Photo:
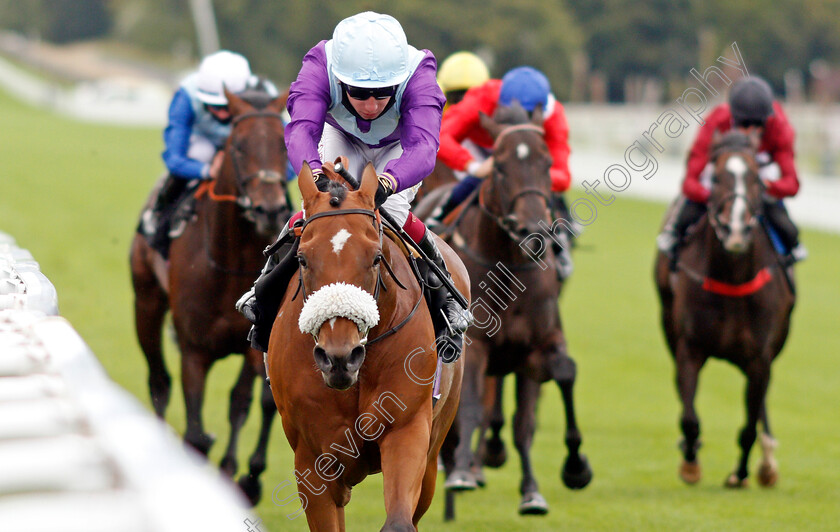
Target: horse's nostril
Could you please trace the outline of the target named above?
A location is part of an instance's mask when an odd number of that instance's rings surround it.
[[[325,350],[321,347],[316,345],[313,351],[313,354],[317,365],[322,369],[327,369],[331,367],[332,363],[327,355]]]
[[[350,354],[347,360],[347,366],[348,370],[353,371],[361,366],[364,360],[365,356],[365,349],[363,346],[359,345],[352,349]]]

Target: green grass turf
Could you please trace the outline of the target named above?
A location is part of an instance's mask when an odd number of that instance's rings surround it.
[[[732,366],[712,360],[702,372],[697,404],[702,424],[704,480],[692,488],[677,480],[679,407],[673,383],[673,366],[662,339],[652,275],[654,240],[664,205],[623,199],[600,210],[596,221],[585,230],[574,253],[577,270],[564,291],[561,306],[570,352],[578,363],[577,404],[584,445],[595,473],[591,486],[576,493],[563,488],[558,475],[565,453],[563,438],[564,419],[556,386],[545,384],[532,456],[543,493],[552,508],[548,517],[524,518],[517,516],[519,464],[510,441],[510,423],[504,428],[511,460],[502,470],[487,470],[488,488],[458,497],[458,522],[443,524],[441,491],[421,525],[423,530],[832,530],[840,523],[839,430],[837,426],[840,295],[840,237],[812,231],[803,234],[812,256],[798,267],[800,295],[789,342],[775,366],[767,405],[779,446],[780,482],[774,489],[725,490],[721,485],[737,459],[736,437],[743,419],[743,378]],[[127,254],[140,206],[162,170],[160,130],[100,126],[76,122],[21,105],[0,92],[0,229],[14,236],[20,246],[29,249],[58,290],[60,310],[91,347],[113,379],[149,407],[145,364],[134,335],[131,290]],[[256,509],[265,530],[306,530],[305,519],[287,520],[290,509],[272,503],[272,489],[293,475],[292,457],[277,420],[273,432],[268,471],[264,475],[265,497]],[[208,430],[220,436],[210,458],[218,463],[227,437],[226,404],[242,358],[233,356],[218,363],[211,372],[204,413]],[[347,513],[349,531],[376,530],[384,521],[381,477],[377,474],[356,488]],[[245,464],[256,439],[257,415],[251,414],[243,434],[239,463]],[[176,383],[167,419],[177,431],[184,431],[183,401]],[[177,382],[178,355],[169,341],[166,360]],[[512,414],[512,381],[508,380],[507,413]],[[754,472],[759,454],[755,448],[751,463]],[[287,486],[277,498],[292,494]]]

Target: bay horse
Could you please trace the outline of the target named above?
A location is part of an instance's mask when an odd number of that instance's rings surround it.
[[[439,159],[436,159],[435,167],[430,175],[423,179],[422,186],[418,189],[417,193],[412,201],[412,206],[418,206],[424,197],[434,191],[442,187],[446,187],[450,188],[458,183],[454,171]]]
[[[287,93],[273,99],[263,93],[243,94],[243,99],[226,92],[232,117],[232,131],[224,147],[224,162],[218,179],[202,182],[196,193],[195,214],[180,236],[172,242],[168,262],[151,248],[143,235],[136,234],[131,245],[130,265],[135,297],[135,326],[139,342],[149,367],[149,388],[155,412],[162,419],[170,398],[171,378],[165,365],[161,340],[165,313],[170,310],[181,356],[181,378],[187,418],[184,440],[202,454],[207,454],[215,439],[203,429],[202,410],[206,378],[211,364],[232,353],[243,353],[245,358],[238,380],[231,392],[229,416],[231,431],[229,443],[220,468],[231,477],[237,472],[237,445],[239,432],[246,419],[252,399],[254,378],[265,375],[263,354],[250,347],[246,338],[251,324],[235,310],[235,302],[251,285],[264,263],[261,253],[291,215],[287,200],[285,172],[287,163],[282,117]],[[250,460],[250,473],[240,479],[240,485],[253,504],[260,498],[259,476],[265,468],[268,437],[275,410],[267,383],[262,396],[262,425],[257,447]]]
[[[760,420],[764,428],[760,442],[763,456],[758,475],[759,485],[772,486],[778,479],[778,469],[773,453],[776,443],[769,426],[766,404],[772,362],[779,354],[787,338],[795,296],[792,273],[780,263],[766,230],[762,225],[764,185],[759,178],[755,155],[758,137],[735,130],[715,139],[711,159],[714,167],[707,212],[688,235],[672,272],[669,258],[659,251],[655,266],[655,279],[661,302],[661,316],[666,342],[675,362],[677,388],[682,404],[680,423],[683,439],[679,444],[684,458],[678,475],[688,484],[694,484],[702,478],[698,457],[700,425],[694,402],[700,370],[710,357],[726,360],[740,369],[746,377],[746,422],[737,439],[741,453],[735,469],[725,480],[726,487],[745,487],[748,483],[748,457],[757,436],[757,425]]]
[[[298,247],[299,277],[291,280],[272,328],[267,357],[267,368],[275,401],[282,420],[284,431],[295,457],[295,474],[300,498],[311,531],[345,531],[345,507],[350,501],[351,489],[369,474],[383,472],[386,518],[382,531],[413,531],[431,503],[435,487],[438,451],[456,413],[465,356],[442,367],[439,379],[440,398],[434,403],[432,379],[439,364],[435,346],[435,333],[422,290],[403,251],[390,238],[383,238],[383,225],[373,203],[378,181],[372,164],[366,165],[359,190],[345,189],[332,163],[324,164],[324,173],[332,182],[327,192],[319,192],[306,163],[298,179],[306,216]],[[468,275],[455,254],[441,240],[439,244],[457,289],[468,298]]]
[[[504,446],[498,433],[503,421],[501,409],[501,380],[508,374],[515,373],[517,410],[513,419],[514,441],[521,460],[522,476],[520,487],[521,499],[518,511],[522,514],[546,514],[549,506],[540,493],[531,463],[530,450],[535,431],[537,403],[541,384],[549,380],[557,382],[565,407],[567,457],[560,474],[565,485],[573,489],[584,488],[593,476],[588,461],[579,451],[582,441],[576,418],[573,397],[576,367],[568,353],[558,306],[562,283],[557,279],[549,233],[561,223],[552,221],[550,181],[551,158],[543,136],[541,108],[530,117],[520,105],[508,108],[500,107],[492,119],[482,113],[481,124],[495,140],[493,171],[480,186],[478,203],[467,202],[451,213],[444,223],[450,225],[449,240],[469,271],[476,323],[467,332],[470,341],[460,405],[451,437],[454,452],[448,442],[441,452],[447,476],[446,519],[454,518],[454,491],[472,490],[483,483],[482,464],[498,467],[505,461]],[[435,193],[416,208],[418,217],[428,216],[434,208]],[[479,429],[479,446],[475,454],[471,446],[474,432]],[[485,430],[493,420],[494,435],[488,440],[484,439]]]

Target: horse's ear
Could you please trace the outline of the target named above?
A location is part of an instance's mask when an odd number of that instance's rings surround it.
[[[534,109],[531,115],[531,123],[536,126],[543,127],[543,108],[542,104],[537,104]]]
[[[245,112],[249,105],[242,99],[237,96],[233,93],[224,88],[224,93],[226,98],[228,102],[228,107],[232,115],[236,116]]]
[[[757,152],[761,146],[762,132],[759,128],[753,128],[749,131],[748,136],[752,149]]]
[[[479,122],[482,127],[495,139],[501,131],[503,127],[498,124],[491,118],[483,112],[479,111]]]
[[[365,167],[363,173],[359,191],[364,198],[370,198],[371,202],[372,202],[378,187],[378,180],[376,171],[372,163],[368,163]]]
[[[319,191],[315,184],[310,166],[305,160],[302,165],[301,171],[298,177],[298,184],[304,204],[312,203],[319,193]]]
[[[286,90],[277,97],[270,102],[269,107],[276,112],[280,113],[284,111],[286,107],[287,100],[290,92]]]

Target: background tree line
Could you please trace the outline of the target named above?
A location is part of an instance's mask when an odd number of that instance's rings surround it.
[[[415,0],[276,0],[217,0],[213,1],[221,46],[247,55],[254,69],[284,85],[294,79],[305,51],[320,40],[329,38],[337,21],[358,11],[371,10],[392,14],[401,22],[412,45],[433,50],[439,60],[460,49],[474,50],[488,61],[493,75],[500,76],[512,66],[529,63],[547,72],[560,99],[576,101],[666,101],[683,91],[690,68],[708,67],[735,40],[751,72],[765,76],[780,94],[792,96],[820,94],[835,101],[840,95],[840,0],[517,0],[436,0],[422,3]],[[90,39],[119,41],[156,54],[174,54],[195,62],[199,56],[190,2],[179,0],[0,0],[0,27],[61,44]]]

